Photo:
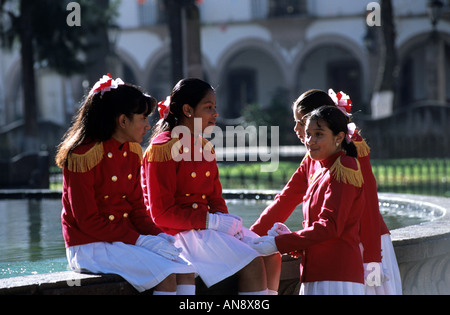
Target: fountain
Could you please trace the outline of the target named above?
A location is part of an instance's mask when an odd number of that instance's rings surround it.
[[[0,191],[0,199],[9,199],[0,203],[0,273],[0,294],[75,294],[79,293],[122,294],[136,294],[133,288],[120,277],[113,275],[96,275],[78,274],[68,271],[59,220],[60,204],[60,194],[55,191]],[[380,197],[381,210],[391,230],[391,234],[401,274],[404,294],[450,294],[450,198],[446,198],[382,193]],[[277,191],[259,191],[225,190],[224,195],[232,212],[243,216],[244,222],[247,226],[253,222],[259,213],[275,195]],[[280,294],[296,294],[298,290],[299,260],[284,255],[280,287]],[[287,223],[291,227],[300,229],[294,225],[302,221],[300,206]],[[17,225],[26,221],[27,229]],[[238,212],[245,207],[245,213]],[[5,256],[10,256],[6,263]],[[397,214],[390,218],[392,212]]]

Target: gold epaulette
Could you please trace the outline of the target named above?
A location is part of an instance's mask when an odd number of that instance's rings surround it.
[[[149,162],[165,162],[170,160],[176,157],[177,155],[182,153],[181,150],[182,145],[178,138],[174,138],[169,141],[165,143],[161,144],[153,144],[148,147],[143,157]]]
[[[359,188],[363,185],[364,182],[362,174],[359,163],[357,159],[355,159],[357,166],[356,170],[349,167],[344,166],[341,161],[342,156],[339,156],[330,169],[332,175],[337,182],[347,183]]]
[[[215,154],[215,151],[212,143],[208,140],[204,138],[202,138],[202,148],[205,150],[211,151],[212,154]]]
[[[360,140],[362,141],[353,141],[354,145],[356,146],[358,157],[365,157],[369,155],[370,153],[370,148],[364,139]]]
[[[300,164],[300,165],[303,164],[303,163],[309,155],[309,154],[307,151],[303,158]]]
[[[69,154],[67,161],[67,167],[69,171],[75,172],[82,173],[86,172],[90,170],[100,163],[103,158],[104,149],[103,148],[103,144],[100,142],[94,145],[93,147],[83,154],[79,154],[73,153]]]
[[[143,155],[143,153],[142,148],[140,144],[136,142],[130,142],[129,145],[130,151],[138,155],[138,156],[141,162],[142,161]]]

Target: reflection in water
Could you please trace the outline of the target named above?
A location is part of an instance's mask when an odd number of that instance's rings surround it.
[[[41,200],[33,199],[29,199],[28,202],[28,209],[27,209],[29,225],[28,231],[29,235],[29,244],[30,260],[33,261],[42,259],[41,232],[41,220],[42,222],[41,213]]]

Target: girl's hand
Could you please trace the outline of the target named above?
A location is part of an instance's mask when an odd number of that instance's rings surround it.
[[[264,236],[253,240],[253,242],[249,243],[250,246],[261,254],[266,255],[272,254],[278,252],[278,250],[275,241],[275,237],[271,236]]]
[[[284,224],[279,222],[276,222],[270,230],[268,230],[267,234],[274,237],[285,234],[287,234],[291,233],[290,229]]]
[[[181,248],[177,248],[171,243],[163,237],[151,235],[140,235],[136,243],[136,246],[140,246],[145,248],[165,258],[172,260],[176,260],[179,256],[182,250]]]
[[[242,226],[242,218],[234,215],[229,214],[217,213],[208,213],[208,221],[207,228],[223,232],[234,236],[240,233]]]

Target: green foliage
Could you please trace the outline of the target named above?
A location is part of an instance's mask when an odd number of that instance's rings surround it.
[[[245,119],[244,128],[246,125],[263,126],[279,126],[280,144],[283,145],[297,145],[299,142],[293,131],[294,121],[291,108],[291,104],[288,100],[289,92],[285,89],[279,88],[274,93],[268,107],[263,108],[258,104],[248,104],[242,111],[242,115]],[[269,134],[270,137],[270,128],[268,128]]]
[[[71,27],[67,25],[67,17],[71,12],[66,9],[70,0],[34,0],[32,1],[23,1],[24,5],[30,6],[33,13],[30,22],[36,63],[41,66],[51,68],[64,75],[69,75],[82,72],[86,69],[86,53],[95,46],[95,42],[89,36],[99,29],[110,27],[117,13],[117,1],[112,2],[109,6],[108,1],[77,0],[81,7],[81,27]],[[15,43],[19,36],[21,28],[20,3],[16,0],[0,0],[0,13],[2,18],[0,22],[1,44],[4,48],[13,48]],[[102,2],[107,4],[106,7],[100,6]]]

